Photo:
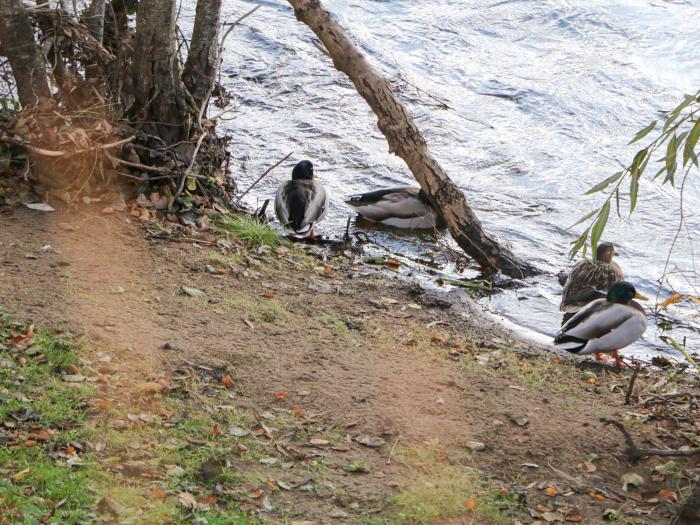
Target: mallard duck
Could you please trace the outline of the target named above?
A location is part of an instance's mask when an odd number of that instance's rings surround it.
[[[357,212],[359,216],[369,221],[403,229],[425,229],[442,228],[446,225],[443,219],[431,205],[426,194],[422,189],[413,187],[400,187],[380,190],[352,196],[345,202]]]
[[[644,299],[629,282],[622,281],[614,284],[609,289],[605,298],[595,300],[584,307],[563,325],[554,340],[555,345],[572,353],[581,355],[595,353],[598,360],[603,360],[602,353],[610,353],[619,367],[624,365],[617,351],[631,344],[640,338],[646,329],[647,322],[643,307],[632,299],[637,298]]]
[[[598,245],[595,261],[585,259],[578,262],[568,275],[559,274],[558,278],[563,287],[560,310],[569,313],[575,313],[587,304],[594,300],[605,297],[608,290],[615,283],[624,280],[624,273],[618,264],[612,261],[613,256],[617,255],[614,244],[610,242],[603,242]]]
[[[275,203],[275,211],[279,221],[285,229],[290,230],[293,234],[314,237],[313,226],[325,216],[328,206],[328,195],[323,185],[314,179],[313,172],[313,164],[306,159],[296,164],[292,172],[292,178],[281,185],[276,194]]]

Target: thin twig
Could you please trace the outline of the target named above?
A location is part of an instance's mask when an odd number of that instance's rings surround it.
[[[194,164],[199,150],[203,141],[207,134],[204,130],[200,135],[187,168],[182,175],[176,192],[173,197],[173,200],[177,199],[180,195],[184,188],[185,182],[188,176],[191,176],[190,172]]]
[[[601,418],[600,421],[614,426],[623,434],[627,447],[625,451],[629,458],[634,461],[646,456],[684,457],[700,455],[700,448],[684,450],[645,449],[641,449],[636,446],[630,434],[622,423],[608,418]]]
[[[290,152],[283,158],[269,168],[259,177],[236,199],[235,204],[238,204],[244,196],[248,193],[268,174],[274,169],[290,157],[294,152]]]
[[[171,175],[172,171],[166,168],[162,167],[151,166],[139,163],[130,162],[113,156],[109,154],[106,154],[107,158],[116,163],[129,167],[140,169],[144,171],[153,171],[153,172]]]
[[[630,404],[631,393],[632,394],[635,382],[640,370],[641,366],[640,364],[637,364],[630,379],[629,385],[626,393],[625,400],[625,406]]]
[[[391,464],[391,461],[393,453],[400,439],[401,438],[397,438],[394,443],[391,449],[390,450],[386,463],[387,465]]]

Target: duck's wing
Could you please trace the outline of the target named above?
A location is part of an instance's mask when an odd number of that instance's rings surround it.
[[[560,310],[565,311],[576,311],[581,306],[599,298],[605,297],[608,289],[615,283],[623,280],[624,276],[619,266],[614,263],[607,264],[603,263],[597,263],[587,260],[582,260],[574,266],[564,285]]]
[[[290,222],[290,217],[289,208],[287,204],[288,192],[288,187],[292,181],[286,181],[281,185],[276,193],[275,200],[275,212],[279,222],[283,227],[287,227]]]
[[[305,225],[313,226],[313,224],[321,220],[327,212],[329,198],[325,188],[322,184],[316,181],[312,181],[307,191],[307,205],[303,220]]]
[[[381,222],[389,218],[408,219],[422,217],[428,214],[434,213],[431,206],[418,197],[419,188],[406,187],[380,190],[352,196],[345,202],[364,218],[377,222]]]
[[[635,316],[645,318],[637,311],[628,305],[611,303],[604,299],[597,299],[584,307],[561,327],[554,340],[555,344],[559,344],[568,340],[574,339],[584,341],[601,338],[630,319]]]
[[[637,341],[644,333],[647,325],[645,316],[635,312],[633,312],[627,319],[606,334],[595,339],[591,339],[579,353],[582,354],[587,354],[599,352],[608,352],[621,349]],[[614,305],[621,308],[630,308],[625,305]]]

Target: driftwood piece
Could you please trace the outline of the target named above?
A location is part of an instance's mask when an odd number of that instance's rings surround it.
[[[404,105],[396,99],[389,84],[365,58],[339,25],[322,6],[319,0],[288,0],[295,10],[296,18],[306,24],[318,36],[337,69],[347,75],[377,116],[379,128],[387,139],[390,151],[404,160],[432,204],[444,217],[451,234],[459,246],[480,265],[485,272],[491,274],[499,270],[508,276],[520,278],[539,273],[533,266],[516,258],[512,253],[484,231],[479,220],[468,204],[462,191],[448,176],[431,154],[424,138]]]
[[[637,447],[632,437],[625,427],[621,422],[607,418],[601,418],[600,421],[606,424],[613,425],[623,434],[627,447],[624,451],[633,462],[645,456],[682,457],[688,457],[700,455],[700,448],[684,450],[644,449]]]

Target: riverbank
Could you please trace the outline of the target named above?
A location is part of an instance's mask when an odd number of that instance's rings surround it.
[[[698,472],[693,458],[650,458],[631,464],[618,431],[600,422],[601,416],[625,423],[638,445],[672,449],[692,445],[698,434],[691,420],[697,405],[683,377],[640,372],[629,405],[624,405],[630,375],[558,357],[517,340],[499,326],[488,323],[467,296],[455,298],[430,292],[371,266],[279,243],[265,232],[266,246],[210,234],[173,238],[154,223],[120,212],[105,214],[101,203],[47,214],[17,207],[1,217],[0,294],[3,312],[2,393],[20,404],[3,415],[3,481],[17,496],[0,502],[1,516],[25,516],[30,499],[48,517],[78,512],[41,490],[48,483],[36,463],[51,464],[53,479],[81,477],[85,497],[70,504],[109,523],[462,523],[603,523],[614,517],[621,523],[667,524],[677,502],[687,496]],[[67,394],[81,388],[81,396],[59,396],[81,414],[69,430],[42,412],[43,389],[22,379],[24,367],[34,366],[45,344],[10,339],[32,324],[49,340],[71,340],[75,361],[57,363],[41,372]],[[38,414],[39,419],[17,417],[19,411]],[[26,437],[46,430],[44,441]],[[679,403],[658,403],[669,395]]]

